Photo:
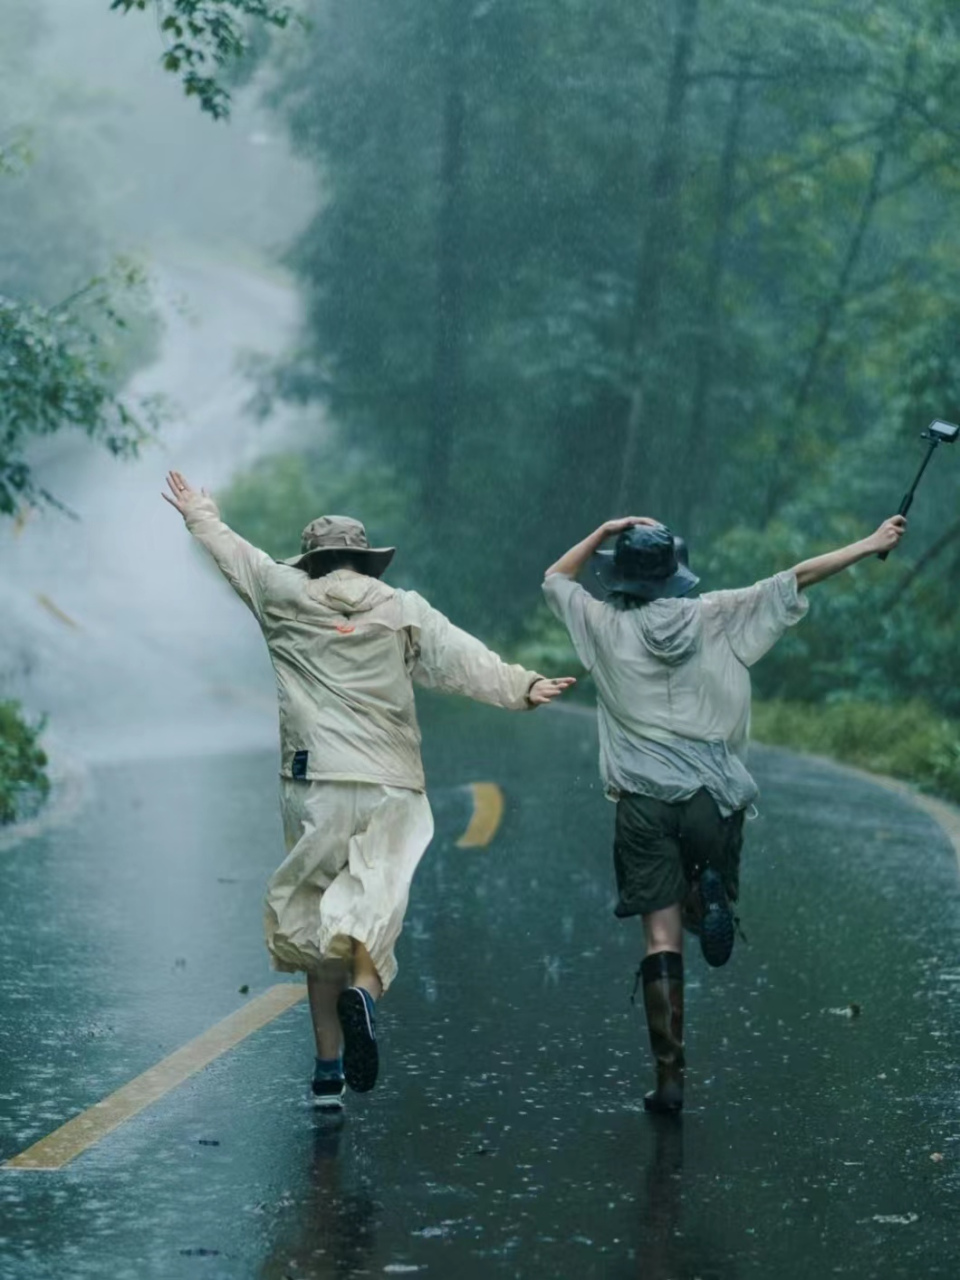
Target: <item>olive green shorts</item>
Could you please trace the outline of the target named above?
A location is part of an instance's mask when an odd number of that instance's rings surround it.
[[[644,915],[671,905],[686,903],[691,890],[704,870],[711,867],[721,875],[729,898],[736,901],[739,890],[739,874],[744,815],[743,809],[724,818],[710,793],[703,788],[687,800],[672,804],[638,794],[623,794],[617,803],[614,857],[618,896],[615,914],[620,917]]]

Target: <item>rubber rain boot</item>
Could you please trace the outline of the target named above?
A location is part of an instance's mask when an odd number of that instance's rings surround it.
[[[679,953],[664,951],[646,956],[642,962],[640,972],[643,989],[643,997],[652,1050],[656,1065],[657,1087],[643,1098],[645,1110],[662,1114],[678,1113],[683,1107],[684,1060],[683,1027],[684,990],[683,957]]]

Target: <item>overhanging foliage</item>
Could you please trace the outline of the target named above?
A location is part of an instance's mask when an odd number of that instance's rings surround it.
[[[185,93],[198,99],[201,109],[215,119],[227,118],[230,110],[230,92],[224,81],[251,50],[251,41],[247,33],[247,20],[278,29],[286,29],[293,16],[292,6],[267,0],[111,0],[111,9],[127,13],[133,10],[154,10],[164,45],[162,64],[164,69],[181,77]]]

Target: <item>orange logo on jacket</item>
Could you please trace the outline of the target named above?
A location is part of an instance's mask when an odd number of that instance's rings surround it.
[[[344,623],[337,624],[336,629],[338,633],[346,635],[355,632],[356,627],[352,625]]]

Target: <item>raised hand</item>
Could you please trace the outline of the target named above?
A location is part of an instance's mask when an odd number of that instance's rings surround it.
[[[907,524],[906,518],[900,514],[886,519],[870,537],[873,548],[877,553],[888,552],[897,546],[906,530]]]
[[[185,515],[191,499],[198,496],[198,492],[206,496],[206,490],[197,491],[189,484],[181,473],[172,470],[168,473],[167,482],[171,493],[162,492],[161,496],[169,503],[176,508],[181,515]]]
[[[576,683],[576,679],[572,677],[561,677],[553,679],[544,678],[537,681],[531,688],[528,694],[528,700],[532,707],[545,705],[560,696],[569,688]]]
[[[605,540],[635,525],[658,525],[658,521],[648,517],[631,516],[607,521],[568,551],[546,570],[546,576],[558,573],[574,577],[578,575],[586,562],[602,545]]]
[[[606,521],[602,528],[607,536],[619,533],[628,528],[638,525],[656,526],[659,522],[653,518],[632,516],[631,517],[619,518]]]

